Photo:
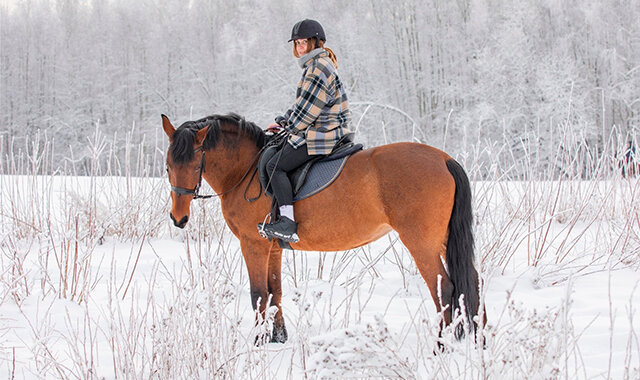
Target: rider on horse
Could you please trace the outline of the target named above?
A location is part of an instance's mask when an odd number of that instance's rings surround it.
[[[271,124],[267,129],[273,131],[283,128],[289,133],[288,139],[268,163],[267,167],[272,176],[271,183],[275,199],[279,206],[280,216],[277,220],[263,226],[266,236],[294,243],[299,241],[293,209],[293,191],[287,173],[297,168],[317,155],[328,155],[342,136],[350,132],[348,128],[352,116],[348,107],[346,92],[337,72],[337,61],[334,53],[323,45],[326,40],[322,26],[315,20],[306,19],[294,24],[289,42],[293,41],[293,53],[303,71],[302,78],[298,84],[295,103],[284,115],[276,118],[277,124]]]

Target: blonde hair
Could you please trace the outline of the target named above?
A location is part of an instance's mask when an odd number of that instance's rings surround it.
[[[331,60],[336,68],[338,69],[337,58],[334,52],[329,48],[324,46],[324,41],[320,40],[315,37],[306,39],[309,41],[307,51],[306,49],[305,54],[316,48],[322,48],[327,51]],[[293,47],[293,54],[296,58],[300,57],[296,49],[296,46],[294,42]],[[312,39],[315,43],[311,43]]]

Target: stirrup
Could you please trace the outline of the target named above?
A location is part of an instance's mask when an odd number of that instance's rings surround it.
[[[258,223],[258,225],[257,226],[259,235],[263,238],[271,240],[271,239],[264,230],[265,225],[267,224],[267,220],[271,221],[271,213],[268,213],[265,217],[263,221],[263,223]]]

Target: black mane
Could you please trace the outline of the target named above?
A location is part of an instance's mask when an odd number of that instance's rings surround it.
[[[244,117],[234,113],[230,113],[226,115],[213,115],[194,121],[188,121],[182,124],[175,132],[173,136],[173,141],[169,147],[169,151],[174,162],[178,164],[190,162],[194,158],[193,146],[195,142],[196,132],[209,125],[209,128],[203,146],[204,150],[215,148],[220,139],[222,131],[221,124],[230,124],[236,127],[237,137],[245,135],[256,144],[257,148],[261,148],[265,145],[266,136],[263,130],[254,123],[245,120]]]

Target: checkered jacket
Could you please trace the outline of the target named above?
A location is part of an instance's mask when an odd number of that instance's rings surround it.
[[[289,142],[295,149],[307,143],[308,155],[329,154],[339,139],[349,132],[348,128],[351,116],[347,101],[347,95],[339,78],[337,70],[324,49],[316,49],[308,54],[308,61],[300,63],[303,67],[303,75],[298,85],[295,104],[286,112],[287,124],[284,128],[291,133]]]

